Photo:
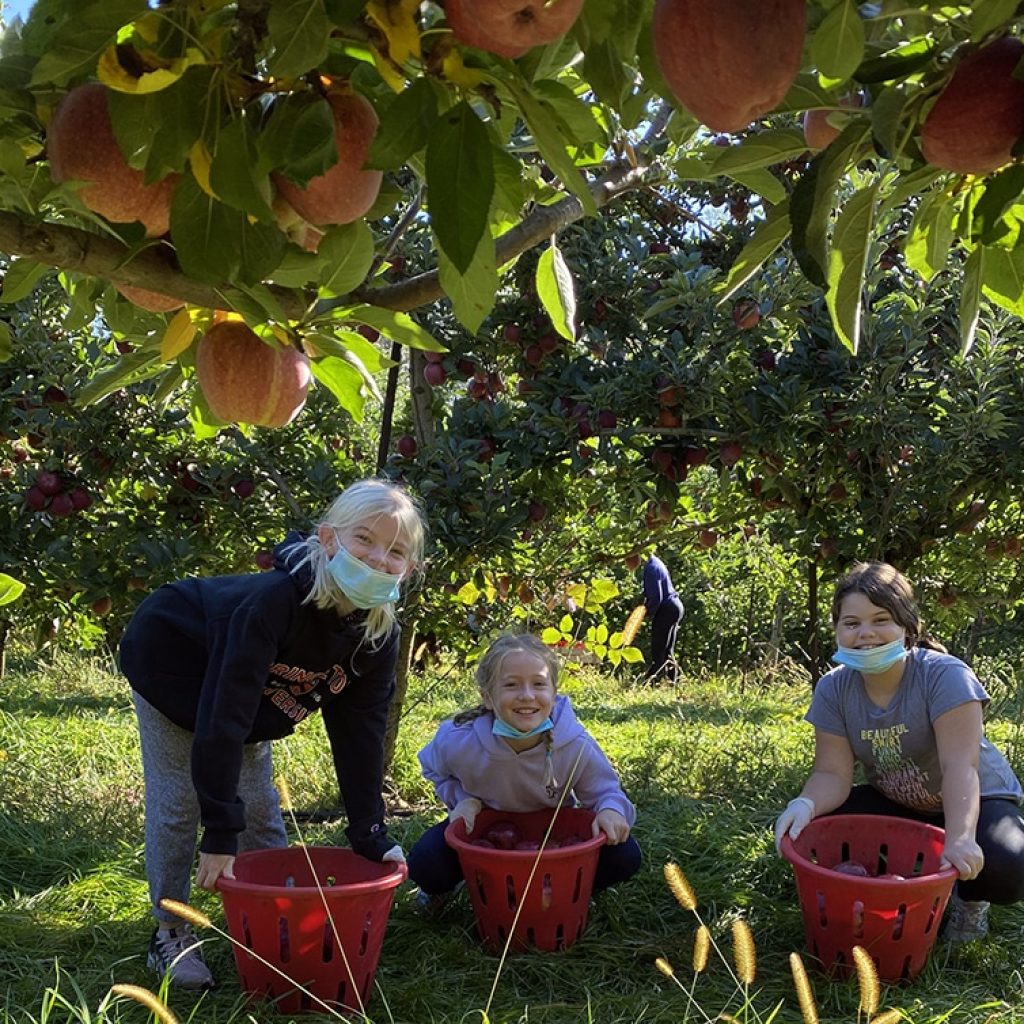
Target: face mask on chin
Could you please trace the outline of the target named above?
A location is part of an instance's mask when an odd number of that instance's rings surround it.
[[[872,648],[858,649],[839,646],[837,651],[832,656],[833,661],[856,670],[866,675],[880,674],[892,666],[905,660],[909,653],[905,645],[905,634],[887,644]]]
[[[497,736],[512,739],[526,739],[540,734],[553,728],[553,722],[550,716],[542,723],[529,731],[522,731],[512,727],[495,714],[492,726],[492,733]]]
[[[336,553],[328,562],[327,568],[333,580],[353,605],[362,610],[366,610],[396,602],[400,595],[400,585],[402,576],[385,573],[375,569],[353,556],[339,543]]]

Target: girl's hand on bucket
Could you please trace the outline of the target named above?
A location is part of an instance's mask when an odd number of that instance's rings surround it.
[[[449,814],[449,819],[453,822],[459,818],[464,820],[467,835],[471,833],[474,827],[476,818],[482,808],[482,803],[478,798],[468,797],[458,802]]]
[[[775,843],[776,851],[780,852],[782,839],[788,833],[791,839],[795,840],[814,817],[815,811],[815,804],[809,797],[799,796],[791,801],[779,816],[775,823]]]
[[[406,857],[400,845],[396,844],[386,851],[381,858],[382,862],[392,862],[406,864]]]
[[[592,824],[592,834],[595,839],[602,831],[607,837],[608,845],[619,845],[628,838],[630,831],[629,823],[621,813],[612,809],[604,809],[597,814]]]
[[[957,869],[962,880],[970,880],[976,878],[984,868],[984,854],[977,842],[971,837],[951,838],[947,837],[940,863],[940,868],[953,867]]]
[[[199,862],[196,874],[196,883],[198,887],[215,892],[217,880],[222,876],[234,879],[233,864],[235,859],[235,855],[200,853]]]

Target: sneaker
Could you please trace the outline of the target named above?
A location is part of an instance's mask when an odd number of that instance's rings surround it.
[[[172,986],[192,990],[208,989],[214,987],[215,981],[204,960],[199,943],[190,925],[184,924],[174,928],[154,930],[150,942],[147,960],[148,966],[161,978],[167,975]]]
[[[453,890],[434,894],[428,893],[422,889],[418,890],[414,897],[413,902],[415,909],[424,916],[433,916],[441,912],[453,895],[465,887],[465,881],[460,881]]]
[[[959,944],[984,938],[989,931],[988,918],[990,904],[986,901],[977,901],[969,902],[962,900],[954,889],[950,897],[942,937],[946,942]]]

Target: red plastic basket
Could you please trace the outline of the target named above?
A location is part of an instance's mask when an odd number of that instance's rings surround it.
[[[852,948],[859,944],[873,957],[881,980],[895,982],[912,979],[923,967],[934,944],[941,918],[958,873],[955,868],[938,869],[945,836],[941,828],[902,818],[874,815],[831,815],[812,820],[794,843],[787,834],[781,842],[781,852],[794,869],[809,951],[826,971],[847,974],[853,963]],[[905,876],[901,879],[847,875],[830,869],[843,861],[857,861],[874,876],[893,874]]]
[[[553,817],[550,809],[526,813],[513,813],[484,809],[477,816],[472,833],[468,837],[462,818],[447,826],[445,839],[458,855],[482,940],[489,952],[500,953],[512,933],[511,949],[523,950],[531,947],[548,951],[567,949],[583,934],[600,849],[606,838],[603,833],[595,838],[591,836],[593,812],[565,807],[557,812],[548,842],[574,838],[582,840],[570,846],[546,848],[542,851],[494,849],[472,845],[499,821],[511,821],[517,826],[523,841],[541,842]]]
[[[243,852],[234,861],[235,879],[222,878],[218,881],[242,989],[254,996],[274,1000],[280,1012],[325,1012],[322,1004],[298,988],[296,983],[330,1006],[363,1011],[374,978],[395,888],[408,876],[404,864],[375,863],[347,849],[332,847],[292,847]]]

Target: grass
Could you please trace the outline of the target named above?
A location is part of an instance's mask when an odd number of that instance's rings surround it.
[[[773,852],[770,824],[809,770],[810,728],[801,721],[810,688],[793,681],[743,686],[736,677],[687,677],[677,689],[635,689],[593,670],[564,684],[578,711],[618,768],[640,812],[635,832],[647,859],[639,877],[595,901],[584,937],[567,952],[515,954],[503,966],[489,1011],[489,1024],[668,1024],[715,1019],[721,1011],[746,1024],[801,1022],[789,954],[803,951],[803,932],[791,871]],[[0,1024],[103,1024],[157,1019],[138,999],[110,992],[112,985],[155,988],[144,962],[150,928],[141,852],[141,778],[129,691],[108,663],[60,654],[47,663],[14,664],[0,686]],[[499,964],[476,941],[472,912],[464,895],[430,921],[415,914],[410,886],[401,887],[396,897],[368,1010],[374,1024],[481,1022]],[[957,949],[939,945],[921,976],[909,987],[882,987],[879,1012],[899,1008],[909,1024],[1024,1024],[1022,962],[1024,907],[992,908],[992,940]],[[415,752],[431,737],[439,719],[472,702],[468,675],[456,671],[414,680],[395,760],[392,832],[407,848],[441,813],[417,769]],[[212,1024],[276,1024],[290,1019],[265,1004],[247,1004],[238,987],[229,942],[206,931],[206,957],[222,984],[201,997],[173,991],[167,999],[176,1018]],[[277,764],[299,812],[334,807],[337,800],[328,748],[318,719],[277,745]],[[829,981],[808,967],[821,1024],[864,1021],[857,981]],[[750,986],[737,983],[732,939],[737,920],[749,927],[757,962]],[[300,829],[306,843],[344,843],[342,818],[312,814]],[[669,861],[679,865],[697,895],[699,919],[673,899],[662,872]],[[1002,700],[992,734],[1019,750],[1019,700]],[[695,977],[691,967],[694,938],[703,920],[714,942],[708,967]],[[193,905],[222,923],[218,897],[200,891]],[[669,978],[656,964],[660,957],[676,974]]]

